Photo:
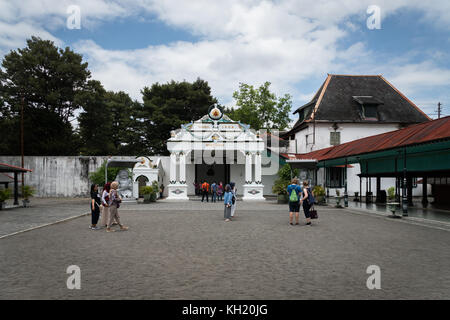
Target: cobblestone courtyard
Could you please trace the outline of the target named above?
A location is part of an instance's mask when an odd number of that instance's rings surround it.
[[[287,222],[287,207],[272,202],[260,203],[248,203],[238,202],[237,219],[229,224],[222,221],[224,207],[220,204],[202,203],[195,201],[172,203],[162,201],[151,205],[125,205],[120,212],[123,222],[131,228],[128,232],[89,231],[90,215],[0,239],[0,299],[100,299],[119,298],[142,299],[402,299],[450,299],[450,229],[445,226],[424,225],[413,221],[396,221],[380,216],[349,210],[319,207],[320,220],[312,226],[289,226]],[[381,269],[381,290],[368,290],[366,268],[370,265],[378,265]],[[81,269],[81,290],[68,290],[66,268],[71,265],[78,265]],[[86,204],[79,204],[78,214],[85,213]]]

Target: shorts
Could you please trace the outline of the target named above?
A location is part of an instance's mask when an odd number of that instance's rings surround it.
[[[300,210],[300,203],[298,202],[289,202],[289,212],[299,212]]]

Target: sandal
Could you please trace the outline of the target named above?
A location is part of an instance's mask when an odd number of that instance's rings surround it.
[[[110,228],[108,228],[107,227],[106,232],[114,232],[116,231]]]

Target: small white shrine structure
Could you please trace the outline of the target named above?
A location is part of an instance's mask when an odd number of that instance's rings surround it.
[[[161,169],[161,159],[159,158],[153,159],[153,160],[145,156],[141,156],[136,158],[138,161],[134,166],[132,171],[133,189],[133,197],[137,199],[139,198],[139,188],[142,186],[151,186],[154,181],[158,182],[158,187],[161,184],[163,171]],[[159,197],[159,192],[157,192],[157,197]]]
[[[211,106],[207,115],[194,122],[184,125],[180,129],[171,132],[171,137],[167,142],[167,148],[170,153],[170,176],[168,188],[168,200],[188,200],[188,186],[191,191],[193,182],[201,183],[206,180],[210,185],[213,181],[225,183],[235,182],[239,189],[242,185],[242,190],[238,190],[238,194],[242,195],[242,200],[264,200],[263,193],[264,186],[262,182],[262,154],[265,150],[264,143],[259,134],[246,125],[234,121],[225,115],[219,107]]]

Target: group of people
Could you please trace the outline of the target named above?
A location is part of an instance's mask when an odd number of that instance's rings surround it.
[[[204,202],[205,198],[208,203],[209,201],[209,195],[211,195],[211,199],[213,203],[217,202],[218,201],[222,201],[222,200],[224,193],[224,187],[222,182],[216,183],[215,181],[210,185],[206,180],[201,183],[201,184],[197,182],[194,183],[195,191],[196,195],[200,195],[202,196],[202,200],[200,201]]]
[[[115,181],[104,185],[101,197],[98,192],[98,184],[91,184],[91,224],[90,229],[95,230],[99,230],[98,223],[101,215],[101,226],[105,228],[108,233],[116,231],[110,227],[117,224],[121,230],[128,230],[128,228],[121,223],[118,209],[122,200],[118,192],[119,183]],[[289,224],[294,226],[294,215],[295,217],[295,225],[299,225],[299,214],[300,208],[302,206],[306,220],[306,225],[311,225],[311,219],[310,210],[315,201],[313,192],[309,186],[308,181],[304,181],[301,187],[299,184],[299,180],[295,177],[287,188],[287,192],[289,197]],[[206,195],[207,202],[209,202],[209,194],[212,193],[212,202],[221,201],[223,195],[224,207],[224,218],[227,223],[235,217],[237,190],[235,183],[231,182],[224,187],[221,181],[218,185],[215,181],[211,186],[205,181],[199,187],[202,197],[202,203]],[[196,187],[197,190],[197,183],[195,183]]]
[[[115,230],[111,228],[114,225],[118,225],[123,232],[129,229],[121,223],[118,209],[122,200],[118,192],[119,183],[115,181],[111,183],[105,183],[101,197],[98,192],[98,184],[91,184],[91,223],[90,230],[99,230],[98,223],[101,215],[101,226],[105,228],[107,232],[114,232]]]
[[[303,207],[304,214],[306,219],[306,225],[311,225],[311,217],[310,210],[313,205],[315,201],[313,192],[309,186],[309,181],[303,181],[303,186],[301,187],[297,178],[294,178],[288,186],[287,191],[289,199],[289,224],[294,226],[294,214],[295,216],[295,225],[299,225],[299,215],[300,207]]]

